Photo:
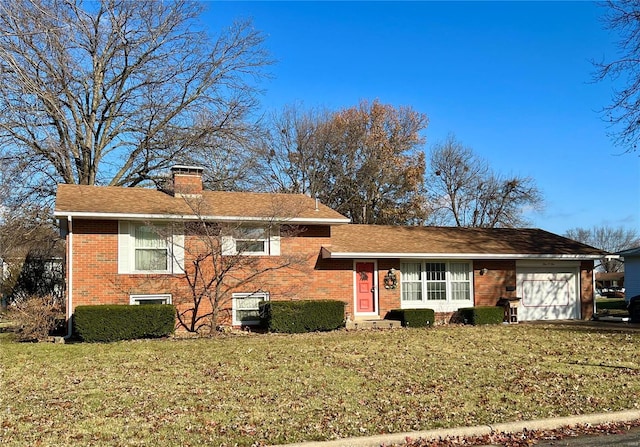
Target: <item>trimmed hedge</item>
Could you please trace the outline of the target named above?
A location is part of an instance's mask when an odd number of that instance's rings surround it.
[[[147,305],[102,305],[80,306],[76,307],[73,318],[74,333],[82,340],[88,342],[108,342],[144,338],[155,338],[167,336],[174,332],[176,313],[174,306],[167,304],[152,304]]]
[[[402,327],[426,327],[433,326],[435,321],[435,312],[431,309],[395,309],[388,312],[384,319],[401,321]]]
[[[270,332],[291,333],[300,333],[320,331],[329,331],[344,327],[345,323],[345,303],[337,300],[303,300],[299,301],[270,301],[260,303],[260,312],[262,323]]]
[[[488,324],[499,324],[503,323],[505,314],[504,307],[500,306],[476,306],[478,307],[462,308],[458,310],[465,324],[479,325]]]
[[[596,299],[596,308],[598,311],[603,310],[623,310],[627,309],[627,303],[624,298],[618,299]]]

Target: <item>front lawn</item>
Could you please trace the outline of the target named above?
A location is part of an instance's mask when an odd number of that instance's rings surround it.
[[[572,326],[518,324],[513,326],[455,327],[369,332],[345,332],[299,335],[266,335],[228,336],[217,339],[136,341],[107,344],[20,344],[11,342],[5,333],[0,340],[0,444],[4,446],[38,445],[43,446],[78,445],[107,446],[201,446],[270,444],[493,423],[606,411],[640,408],[640,333],[605,332]]]

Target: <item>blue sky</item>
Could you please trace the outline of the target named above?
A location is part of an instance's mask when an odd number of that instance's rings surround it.
[[[305,108],[327,108],[333,110],[357,105],[363,99],[376,100],[396,106],[410,106],[429,117],[425,151],[451,133],[481,156],[499,173],[533,177],[545,196],[545,211],[528,216],[534,226],[561,234],[570,228],[606,225],[640,229],[640,157],[636,154],[621,155],[607,135],[608,128],[597,112],[610,101],[611,83],[593,83],[591,60],[614,59],[616,36],[601,28],[602,8],[588,2],[214,2],[209,2],[205,22],[214,31],[236,19],[248,18],[267,36],[266,45],[276,62],[269,70],[273,77],[261,84],[265,91],[261,99],[264,112],[276,111],[288,104],[300,104]]]

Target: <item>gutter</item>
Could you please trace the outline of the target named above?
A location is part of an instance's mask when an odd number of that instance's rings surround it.
[[[594,260],[602,258],[598,255],[549,254],[514,254],[468,253],[428,253],[374,252],[332,252],[328,247],[321,247],[321,255],[323,259],[368,259],[372,258],[381,259],[455,259],[466,260],[470,259],[481,260],[538,260],[561,261],[572,260],[576,261],[585,260]]]
[[[281,217],[273,216],[265,217],[243,216],[213,215],[203,215],[203,216],[183,214],[164,214],[110,213],[80,212],[75,212],[55,211],[54,217],[62,218],[67,217],[104,219],[107,220],[169,220],[188,221],[199,220],[221,222],[259,222],[305,224],[309,225],[320,224],[336,225],[347,224],[351,222],[349,218],[322,218],[300,217]]]

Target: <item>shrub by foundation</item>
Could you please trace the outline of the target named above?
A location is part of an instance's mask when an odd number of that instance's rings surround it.
[[[501,324],[504,320],[504,308],[500,306],[480,306],[476,307],[464,308],[459,309],[459,313],[466,325],[467,324],[477,325],[490,324]]]
[[[435,312],[431,309],[395,309],[388,312],[384,319],[401,321],[402,327],[428,327],[434,325],[435,317]]]
[[[30,296],[16,303],[11,308],[9,318],[16,323],[16,336],[19,341],[42,341],[47,339],[58,327],[61,320],[64,325],[64,311],[54,296],[50,295],[43,296]]]
[[[329,331],[344,327],[344,315],[345,303],[337,300],[303,300],[301,301],[276,301],[264,302],[260,304],[260,312],[262,323],[270,332],[291,333],[299,333],[321,331]]]
[[[174,306],[166,304],[152,304],[147,305],[103,305],[81,306],[76,307],[73,318],[74,333],[82,340],[88,342],[108,342],[144,338],[155,338],[167,336],[174,332],[176,312]]]

